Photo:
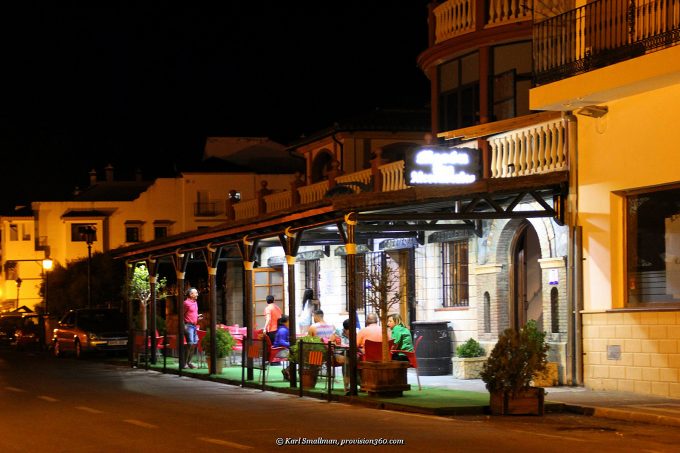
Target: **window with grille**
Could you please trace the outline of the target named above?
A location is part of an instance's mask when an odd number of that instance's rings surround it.
[[[304,268],[305,288],[308,288],[312,290],[315,298],[320,300],[321,296],[319,290],[320,260],[316,259],[314,260],[310,260],[304,261]]]
[[[467,307],[469,304],[468,261],[468,243],[466,239],[462,241],[444,242],[441,249],[442,257],[442,272],[443,304],[444,307]]]
[[[356,309],[359,311],[365,311],[366,304],[365,295],[366,297],[365,286],[366,264],[366,259],[365,255],[355,255],[355,293]],[[350,296],[348,288],[346,288],[346,303],[345,310],[349,312],[349,300]],[[346,283],[347,283],[349,279],[345,279]]]

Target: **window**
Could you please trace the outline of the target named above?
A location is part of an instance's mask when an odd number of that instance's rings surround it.
[[[139,242],[141,241],[140,236],[140,227],[136,226],[126,226],[125,230],[126,238],[126,242],[130,243],[131,242]]]
[[[443,307],[467,307],[469,304],[468,289],[468,244],[467,240],[442,243],[442,271]]]
[[[355,293],[356,309],[359,311],[365,311],[366,305],[365,277],[366,273],[366,256],[362,254],[357,254],[355,257]],[[349,312],[349,299],[350,295],[347,287],[346,290],[346,303],[345,310]],[[345,279],[346,285],[349,279]]]
[[[654,191],[630,193],[626,195],[626,215],[627,301],[628,305],[656,305],[680,302],[680,188],[675,187]]]
[[[154,239],[158,239],[167,237],[168,235],[168,227],[166,226],[155,226],[154,229]]]
[[[559,333],[559,307],[558,288],[552,288],[550,293],[551,313],[551,333]]]
[[[87,242],[88,238],[88,232],[92,242],[97,241],[97,232],[95,224],[89,224],[75,223],[71,225],[71,242]]]
[[[320,260],[316,259],[314,260],[310,260],[304,261],[304,266],[305,288],[309,288],[313,291],[315,299],[320,299],[321,297],[319,290],[320,264]]]
[[[440,66],[439,71],[440,92],[439,97],[439,130],[450,130],[474,125],[479,123],[480,106],[479,101],[479,57],[476,52],[458,59],[450,61]]]
[[[19,228],[17,224],[9,224],[9,232],[10,230],[9,239],[11,241],[18,241],[19,239]]]
[[[486,291],[483,296],[484,302],[484,333],[491,333],[491,310],[490,295],[488,291]]]

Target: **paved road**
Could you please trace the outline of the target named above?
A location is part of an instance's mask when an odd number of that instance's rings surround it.
[[[236,387],[184,377],[110,365],[91,360],[57,359],[44,356],[0,351],[0,452],[156,452],[277,450],[277,442],[287,443],[282,449],[299,451],[318,450],[311,442],[373,442],[379,445],[344,445],[344,451],[462,451],[466,452],[505,451],[577,452],[582,451],[616,452],[629,451],[678,451],[680,436],[674,429],[660,426],[619,422],[566,414],[550,414],[543,417],[436,417],[377,410],[337,403]],[[392,440],[403,445],[383,445]]]

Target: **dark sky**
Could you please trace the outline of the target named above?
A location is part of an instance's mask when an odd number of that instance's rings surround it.
[[[416,56],[427,47],[427,0],[227,1],[221,9],[175,9],[156,2],[136,2],[154,6],[106,8],[75,8],[35,7],[0,11],[0,33],[4,79],[0,101],[0,143],[3,159],[0,172],[0,209],[7,214],[7,208],[28,201],[64,198],[78,185],[87,186],[89,169],[101,170],[110,162],[119,174],[130,173],[139,166],[148,177],[200,158],[206,135],[265,136],[283,142],[331,125],[334,121],[377,108],[426,106],[428,97],[428,81],[416,65]]]

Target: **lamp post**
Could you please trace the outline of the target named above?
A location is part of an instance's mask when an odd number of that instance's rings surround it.
[[[16,306],[17,310],[19,308],[20,296],[20,288],[22,283],[22,279],[19,277],[18,276],[16,280],[17,292]]]
[[[96,238],[96,229],[93,225],[89,225],[83,228],[82,233],[87,244],[88,250],[87,275],[87,295],[88,307],[91,308],[92,307],[91,286],[91,252],[92,244]]]
[[[49,315],[48,296],[48,275],[53,265],[53,260],[47,258],[42,261],[43,272],[44,276],[44,309],[45,315]]]

